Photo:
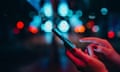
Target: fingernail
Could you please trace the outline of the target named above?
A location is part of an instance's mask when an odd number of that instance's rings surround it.
[[[94,49],[95,52],[100,52],[100,50],[98,49]]]
[[[83,42],[84,42],[86,41],[80,40],[78,41]]]
[[[92,52],[91,47],[88,47],[87,49],[88,51],[88,53],[91,57],[93,53]]]
[[[89,40],[78,40],[81,42],[92,42]]]

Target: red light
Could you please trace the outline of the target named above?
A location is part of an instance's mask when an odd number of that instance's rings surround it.
[[[16,28],[14,28],[13,31],[14,34],[19,34],[21,32]]]
[[[85,28],[83,25],[81,26],[79,26],[75,27],[74,31],[78,33],[84,33],[86,29]]]
[[[115,33],[113,31],[109,31],[108,34],[108,38],[114,38],[115,37]]]
[[[95,22],[93,21],[88,21],[87,26],[88,29],[90,29],[94,26]]]
[[[32,33],[34,34],[38,33],[38,29],[36,27],[30,26],[28,30]]]
[[[24,23],[22,21],[18,21],[16,25],[18,29],[23,29],[24,27]]]

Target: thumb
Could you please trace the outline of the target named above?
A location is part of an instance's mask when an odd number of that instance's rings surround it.
[[[90,45],[86,47],[88,48],[86,48],[89,56],[96,58],[97,58],[97,57],[94,52],[95,47],[96,48],[95,44],[90,44]]]
[[[92,47],[96,44],[92,44],[88,45],[86,49],[87,49],[87,51],[90,56],[94,56],[94,48]]]

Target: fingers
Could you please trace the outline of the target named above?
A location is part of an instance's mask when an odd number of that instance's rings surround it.
[[[89,50],[92,51],[91,53],[91,56],[89,56],[89,55],[83,52],[83,53],[81,49],[75,48],[73,50],[74,50],[73,52],[69,51],[68,49],[66,49],[66,54],[70,60],[77,66],[79,67],[86,67],[91,62],[95,61],[96,59],[92,50]],[[90,49],[91,49],[91,48]]]
[[[85,53],[92,57],[97,58],[97,57],[94,52],[95,47],[96,48],[95,44],[89,44],[91,45],[87,46],[87,48],[86,48],[84,53]]]
[[[94,49],[95,52],[100,53],[106,55],[108,53],[108,49],[107,48],[102,46],[96,45],[96,49]]]
[[[90,44],[90,46],[89,44],[87,48],[86,48],[88,52],[88,54],[92,57],[93,57],[97,58],[95,54],[94,53],[94,49],[96,48],[95,44]]]
[[[105,46],[109,48],[113,46],[106,40],[94,37],[84,37],[86,38],[82,38],[81,37],[80,42],[90,42],[100,45]]]
[[[91,57],[87,54],[81,51],[80,49],[74,48],[74,55],[86,63],[88,63],[91,59]]]
[[[103,42],[103,39],[98,38],[94,37],[84,37],[86,38],[82,38],[81,37],[80,42],[89,42],[98,43]]]
[[[88,54],[88,50],[86,48],[84,52],[86,54]]]
[[[78,58],[67,49],[66,50],[66,54],[67,56],[76,66],[81,67],[85,67],[86,65],[82,60]]]

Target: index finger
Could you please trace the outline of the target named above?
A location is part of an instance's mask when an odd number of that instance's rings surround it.
[[[83,42],[87,42],[100,43],[104,41],[104,40],[100,38],[94,37],[84,37],[86,38],[82,38],[78,41]]]
[[[89,42],[94,43],[99,45],[108,47],[112,47],[108,41],[107,43],[107,40],[95,37],[84,37],[86,38],[82,38],[78,41],[83,42]]]

